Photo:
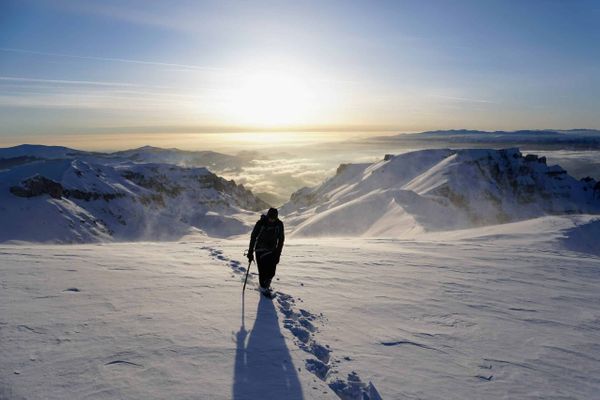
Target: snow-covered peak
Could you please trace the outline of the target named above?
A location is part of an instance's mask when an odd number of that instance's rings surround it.
[[[78,242],[105,240],[175,239],[193,230],[199,230],[211,236],[227,236],[246,232],[250,227],[254,213],[269,207],[242,186],[217,176],[204,167],[186,168],[170,164],[154,163],[146,164],[124,163],[114,166],[97,164],[77,159],[49,159],[29,162],[0,172],[0,218],[2,225],[0,232],[0,242],[10,240]]]
[[[224,170],[229,170],[241,167],[247,161],[239,157],[212,151],[188,151],[172,148],[167,149],[150,146],[144,146],[139,148],[108,153],[100,152],[91,152],[56,146],[34,145],[27,144],[6,148],[0,148],[0,169],[11,159],[10,165],[29,162],[33,159],[76,159],[96,164],[113,165],[124,163],[161,163],[192,167],[206,167],[216,172]],[[28,159],[15,160],[22,157]]]
[[[500,150],[480,149],[453,150],[447,149],[422,150],[394,156],[387,155],[384,160],[371,164],[352,164],[340,166],[336,175],[315,188],[305,188],[293,194],[290,201],[282,209],[299,235],[355,235],[392,236],[412,234],[429,230],[441,230],[501,223],[535,217],[548,214],[600,213],[600,186],[593,180],[576,180],[558,166],[547,166],[545,158],[533,155],[523,156],[517,148]]]
[[[58,146],[51,146],[26,144],[16,146],[7,148],[0,148],[0,159],[5,158],[5,159],[26,156],[47,159],[68,158],[83,154],[84,152],[66,147]]]

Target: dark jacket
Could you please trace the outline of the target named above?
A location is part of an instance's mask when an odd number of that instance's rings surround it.
[[[285,239],[284,232],[284,226],[282,221],[278,219],[273,222],[269,222],[268,218],[264,214],[255,225],[251,234],[250,246],[249,247],[250,252],[255,251],[274,251],[277,255],[281,254]]]

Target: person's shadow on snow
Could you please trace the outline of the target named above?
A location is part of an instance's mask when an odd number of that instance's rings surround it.
[[[296,400],[304,398],[296,369],[292,362],[291,356],[279,327],[277,314],[272,300],[267,299],[261,296],[258,306],[257,315],[254,326],[250,332],[246,331],[244,325],[244,301],[242,297],[242,326],[236,335],[237,343],[233,389],[233,400],[276,399]],[[249,332],[250,336],[246,342],[246,337]]]

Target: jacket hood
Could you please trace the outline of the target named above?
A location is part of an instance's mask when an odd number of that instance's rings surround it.
[[[261,221],[264,222],[268,222],[268,218],[266,214],[262,214],[260,218]],[[277,217],[275,220],[275,222],[277,222],[281,220]]]

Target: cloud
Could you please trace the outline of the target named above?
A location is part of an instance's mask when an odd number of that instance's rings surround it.
[[[169,87],[153,86],[136,84],[132,83],[122,82],[100,81],[76,80],[53,79],[9,76],[0,76],[0,81],[34,83],[43,83],[65,85],[95,86],[125,87],[144,87],[167,88]]]
[[[268,193],[279,201],[279,204],[272,204],[277,206],[287,201],[292,193],[302,187],[311,186],[315,186],[334,173],[335,169],[316,159],[303,158],[287,159],[259,159],[253,160],[239,171],[234,173],[224,174],[226,178],[233,179],[238,183],[242,184],[256,193]]]
[[[200,102],[207,103],[209,99],[202,96],[176,92],[166,86],[147,85],[125,82],[74,80],[7,76],[0,76],[0,106],[26,108],[54,108],[77,109],[160,111],[162,115],[179,115],[189,110],[195,110]]]
[[[185,64],[172,63],[152,61],[120,58],[106,57],[89,56],[47,52],[36,51],[24,49],[10,48],[0,48],[0,51],[27,54],[67,58],[100,61],[125,63],[157,66],[164,67],[178,68],[178,71],[184,70],[185,71],[191,70],[202,71],[220,71],[220,68],[204,66]]]
[[[476,103],[497,104],[499,104],[496,102],[491,100],[485,99],[472,98],[446,95],[430,94],[429,96],[431,97],[459,102]]]
[[[107,2],[81,1],[52,0],[43,2],[48,6],[72,13],[81,14],[93,15],[110,19],[124,21],[129,23],[152,26],[180,31],[195,30],[198,28],[185,23],[181,16],[177,14],[178,7],[170,7],[170,9],[163,9],[159,14],[154,8],[161,3],[144,1],[140,3],[133,2],[118,4],[111,4]]]

